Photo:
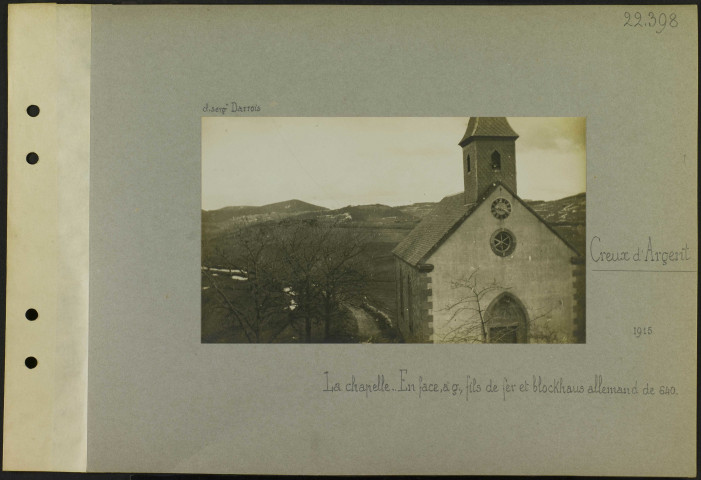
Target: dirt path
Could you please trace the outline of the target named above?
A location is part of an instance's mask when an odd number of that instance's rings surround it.
[[[353,313],[358,325],[358,332],[361,342],[366,342],[372,338],[375,340],[381,336],[381,332],[374,319],[363,309],[347,305],[345,306]]]

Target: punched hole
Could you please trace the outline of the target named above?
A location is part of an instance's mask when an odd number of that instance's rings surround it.
[[[27,112],[29,116],[34,117],[38,116],[40,111],[39,107],[35,105],[31,105],[27,108]]]
[[[25,312],[25,316],[27,320],[32,321],[36,320],[38,317],[38,313],[36,309],[30,308]]]
[[[34,357],[32,356],[25,358],[25,366],[30,369],[31,369],[35,368],[38,364],[38,360]]]
[[[36,164],[39,160],[39,156],[34,152],[30,152],[26,157],[26,161],[31,165],[32,165]]]

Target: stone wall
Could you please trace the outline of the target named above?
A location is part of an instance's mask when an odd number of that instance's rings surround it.
[[[424,272],[396,258],[397,310],[397,326],[405,342],[411,343],[432,342],[432,281],[430,272]]]
[[[574,296],[574,301],[573,310],[575,327],[574,328],[574,334],[575,340],[579,343],[586,343],[586,278],[585,274],[586,272],[585,257],[573,257],[571,260],[574,266],[572,272],[573,276]]]

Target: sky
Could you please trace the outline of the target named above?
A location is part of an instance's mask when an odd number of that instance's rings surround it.
[[[465,132],[469,117],[222,117],[202,118],[202,209],[208,210],[237,205],[261,205],[294,199],[333,209],[345,206],[378,203],[393,206],[436,201],[463,190],[462,151],[458,144]],[[516,144],[517,193],[524,200],[551,200],[584,192],[586,179],[585,119],[564,117],[507,117],[509,123],[519,135]]]

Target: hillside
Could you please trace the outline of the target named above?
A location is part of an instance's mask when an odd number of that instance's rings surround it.
[[[552,201],[530,201],[526,200],[525,202],[582,255],[586,252],[586,193],[581,193],[576,195]]]
[[[384,223],[411,222],[417,222],[419,219],[412,215],[404,212],[398,208],[380,204],[348,206],[339,209],[330,211],[325,213],[336,215],[346,215],[351,217],[353,221],[360,222]]]
[[[347,227],[383,228],[409,230],[433,210],[436,203],[424,202],[394,207],[378,204],[348,206],[333,210],[294,199],[261,206],[231,206],[216,210],[202,212],[203,236],[209,237],[255,223],[279,221],[291,217],[301,221],[306,220],[331,221]],[[523,201],[576,248],[583,250],[584,242],[584,229],[586,218],[586,193],[576,195],[550,201],[534,200]]]
[[[262,213],[283,213],[294,214],[304,212],[329,210],[325,207],[319,206],[295,199],[265,205],[260,208]]]
[[[394,207],[402,212],[420,219],[432,211],[436,204],[435,202],[422,202],[409,205],[405,205]]]
[[[576,195],[550,201],[538,201],[524,200],[524,202],[540,215],[545,221],[552,225],[565,224],[584,224],[586,220],[586,193],[581,193]]]
[[[556,200],[547,201],[539,200],[523,200],[528,205],[550,224],[567,222],[568,223],[584,223],[585,219],[585,192],[575,195]],[[422,202],[409,205],[405,205],[393,207],[403,212],[418,218],[423,218],[436,206],[437,202]]]
[[[271,214],[277,214],[286,215],[297,214],[305,212],[329,210],[326,208],[298,200],[294,199],[292,200],[274,203],[262,206],[231,206],[209,211],[202,210],[202,222],[215,223],[231,220],[237,217]]]

